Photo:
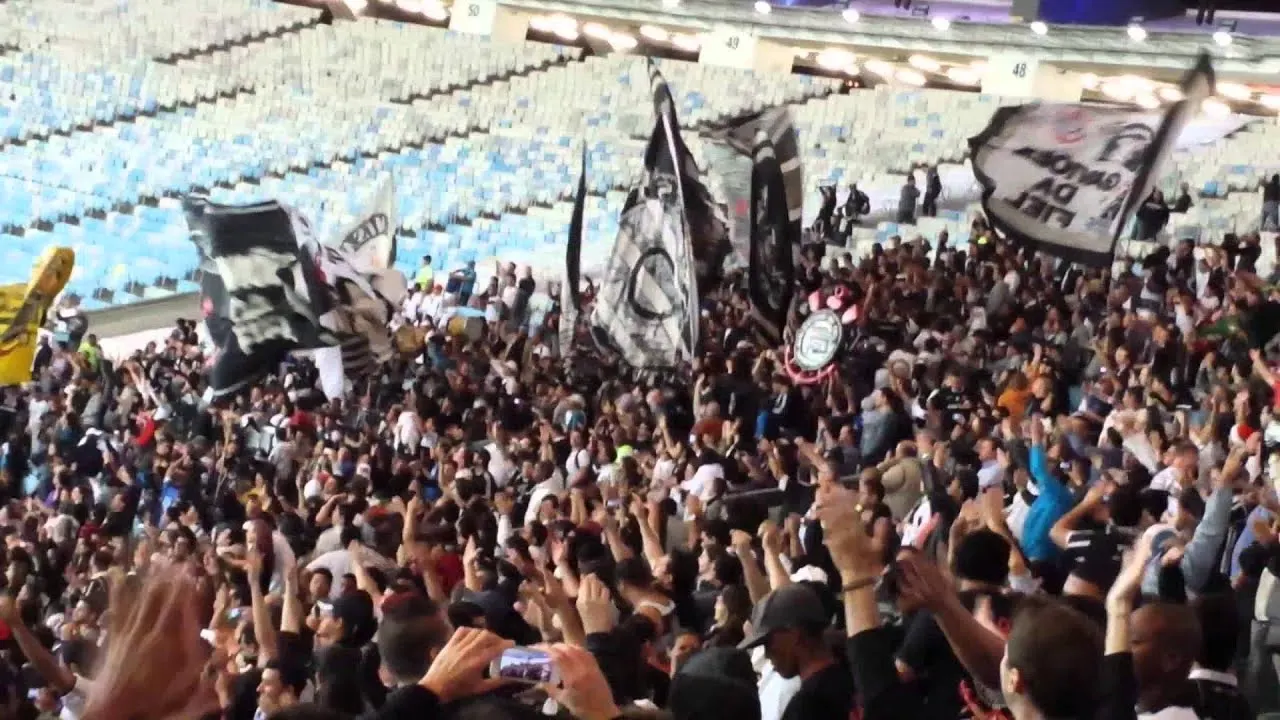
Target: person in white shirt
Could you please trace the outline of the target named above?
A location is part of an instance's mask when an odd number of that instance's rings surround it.
[[[401,412],[396,421],[395,438],[397,449],[410,448],[416,449],[420,446],[421,438],[421,423],[416,412],[410,409],[406,409]]]
[[[420,323],[424,320],[430,320],[432,324],[436,324],[440,318],[444,307],[444,297],[443,289],[437,284],[428,295],[427,293],[420,301],[416,321]]]

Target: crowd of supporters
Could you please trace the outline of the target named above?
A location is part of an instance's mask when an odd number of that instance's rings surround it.
[[[472,266],[443,283],[425,263],[401,323],[425,327],[425,341],[332,403],[316,390],[316,369],[299,357],[225,403],[203,402],[205,357],[192,323],[182,323],[168,342],[124,358],[108,358],[90,337],[51,342],[39,353],[34,383],[4,390],[0,484],[5,570],[0,613],[0,706],[12,716],[85,720],[319,718],[622,717],[786,720],[946,718],[1249,718],[1280,710],[1277,502],[1280,373],[1264,348],[1274,331],[1275,287],[1257,275],[1257,235],[1218,249],[1185,243],[1106,273],[1079,268],[991,239],[963,253],[938,240],[896,239],[858,261],[834,245],[804,253],[798,296],[842,290],[862,308],[834,373],[820,384],[796,384],[783,368],[787,348],[766,346],[751,330],[744,281],[734,273],[701,298],[701,346],[690,376],[635,378],[604,357],[560,358],[557,310],[533,311],[541,290],[531,274],[506,267],[482,290]],[[487,310],[479,333],[448,322],[438,310],[462,304]]]

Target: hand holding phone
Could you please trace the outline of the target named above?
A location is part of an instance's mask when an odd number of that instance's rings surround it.
[[[490,666],[490,677],[530,684],[558,685],[560,681],[559,674],[548,652],[537,648],[517,646],[504,650],[501,655],[493,660]]]

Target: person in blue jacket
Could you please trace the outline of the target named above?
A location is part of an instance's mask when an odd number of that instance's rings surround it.
[[[1054,561],[1058,556],[1059,550],[1050,537],[1051,528],[1074,504],[1072,493],[1058,475],[1056,468],[1052,464],[1060,461],[1059,448],[1046,449],[1046,429],[1038,417],[1031,420],[1031,445],[1029,453],[1030,472],[1039,489],[1039,495],[1029,508],[1023,529],[1022,546],[1029,563],[1034,564]]]

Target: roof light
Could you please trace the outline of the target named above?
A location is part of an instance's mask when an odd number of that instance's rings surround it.
[[[1233,42],[1233,37],[1230,32],[1223,30],[1215,31],[1212,36],[1215,43],[1222,47],[1230,46]]]
[[[598,22],[588,22],[582,26],[582,32],[589,37],[600,39],[606,39],[610,37],[611,33],[610,29]]]
[[[853,24],[858,22],[861,18],[859,11],[854,8],[848,8],[842,11],[842,18],[848,23]]]
[[[681,50],[688,52],[695,52],[699,50],[700,46],[700,41],[696,36],[684,34],[677,34],[672,36],[671,41],[675,46]]]
[[[1252,96],[1252,91],[1246,86],[1234,83],[1224,82],[1216,84],[1216,93],[1223,97],[1236,100],[1249,100]]]
[[[1047,24],[1041,21],[1033,21],[1029,26],[1031,31],[1036,35],[1043,36],[1048,33],[1048,28]]]
[[[923,74],[915,70],[907,68],[897,70],[896,79],[905,84],[916,86],[924,86],[927,81]]]
[[[1202,109],[1205,114],[1211,117],[1228,117],[1232,112],[1230,106],[1223,102],[1214,98],[1207,98],[1202,105]]]
[[[762,14],[769,14],[772,9],[770,4],[764,0],[758,0],[754,5],[755,12]]]
[[[908,58],[908,63],[913,67],[925,72],[938,72],[942,65],[936,60],[927,56],[919,55],[913,55]]]
[[[883,78],[890,78],[893,74],[893,65],[885,61],[878,59],[872,59],[865,62],[863,66],[866,71]]]
[[[1135,96],[1132,88],[1126,84],[1120,82],[1110,81],[1102,85],[1101,92],[1110,99],[1122,102],[1126,102],[1130,100]]]
[[[1140,25],[1136,23],[1131,23],[1127,29],[1127,33],[1130,39],[1135,42],[1144,42],[1148,35],[1146,30]]]
[[[663,28],[651,25],[642,25],[638,30],[639,34],[645,38],[657,42],[666,42],[670,37],[668,32]]]
[[[855,57],[854,54],[845,50],[834,48],[829,48],[818,54],[816,60],[819,66],[831,70],[839,70],[845,68],[854,62]]]
[[[981,77],[979,73],[969,68],[957,67],[948,68],[946,75],[951,82],[961,85],[975,86],[981,84]]]
[[[421,6],[421,13],[427,18],[434,21],[441,21],[446,20],[449,16],[449,10],[437,0],[430,0]]]
[[[934,17],[931,22],[936,31],[943,32],[948,31],[951,25],[951,21],[947,18],[939,16],[940,17]]]
[[[619,32],[615,32],[609,36],[608,41],[611,47],[617,51],[627,51],[635,49],[638,44],[636,38],[628,34]]]

